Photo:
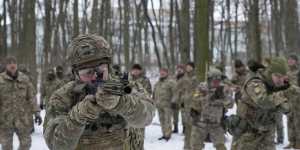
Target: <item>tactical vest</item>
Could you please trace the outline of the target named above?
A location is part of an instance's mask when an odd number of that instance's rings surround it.
[[[209,95],[202,103],[202,110],[200,116],[200,122],[208,124],[221,124],[223,120],[224,112],[224,105],[223,101],[225,97],[223,92],[222,93],[215,91],[213,93],[209,93]],[[222,90],[223,90],[223,87],[219,89]]]

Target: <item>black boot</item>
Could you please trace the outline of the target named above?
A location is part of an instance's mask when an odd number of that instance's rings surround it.
[[[173,124],[175,125],[174,126],[173,133],[178,133],[178,125]]]
[[[163,136],[158,139],[159,140],[164,140],[169,141],[170,137],[167,137]]]
[[[183,126],[183,131],[182,131],[184,135],[185,133],[185,126]]]

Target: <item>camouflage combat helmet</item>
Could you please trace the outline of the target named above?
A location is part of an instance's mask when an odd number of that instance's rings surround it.
[[[99,65],[103,63],[111,63],[112,55],[112,51],[108,43],[103,37],[95,35],[91,34],[93,35],[80,35],[74,39],[73,39],[68,48],[68,59],[73,69],[79,69],[89,67],[93,67]]]

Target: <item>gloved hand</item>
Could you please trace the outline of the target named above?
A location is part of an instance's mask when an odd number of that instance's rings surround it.
[[[99,87],[98,87],[96,95],[96,101],[99,106],[106,110],[110,110],[114,108],[118,105],[120,100],[120,96],[112,95],[105,92]]]
[[[40,109],[43,110],[44,109],[44,105],[41,103],[40,105]]]
[[[184,103],[181,103],[181,108],[184,108]]]
[[[38,112],[36,112],[34,116],[35,116],[34,122],[38,124],[39,125],[41,125],[43,121],[41,115],[40,117],[40,113]]]
[[[86,124],[90,122],[94,122],[98,117],[101,110],[102,112],[102,108],[101,108],[96,104],[95,97],[94,95],[87,95],[83,100],[73,107],[73,108],[70,113],[70,118],[80,124]]]
[[[171,108],[174,110],[178,109],[179,108],[178,104],[172,102],[171,104]]]

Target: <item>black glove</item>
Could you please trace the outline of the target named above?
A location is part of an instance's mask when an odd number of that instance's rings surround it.
[[[191,109],[190,115],[192,116],[190,117],[194,117],[192,118],[199,116],[200,114],[197,110]]]
[[[44,109],[44,105],[41,103],[40,105],[40,109],[43,110]]]
[[[175,103],[171,103],[171,108],[174,110],[178,109],[178,105]]]
[[[182,103],[181,106],[181,108],[184,108],[184,103]]]
[[[34,122],[38,124],[39,125],[43,124],[42,123],[42,116],[41,118],[40,113],[36,113],[35,116]]]

